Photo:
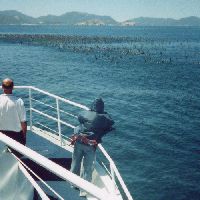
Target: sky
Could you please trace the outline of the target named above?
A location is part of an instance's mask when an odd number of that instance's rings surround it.
[[[56,15],[60,15],[70,11],[86,12],[92,14],[111,16],[114,19],[118,21],[123,21],[143,16],[144,17],[151,17],[172,18],[179,19],[185,17],[191,16],[195,16],[200,17],[200,0],[0,0],[0,11],[5,10],[16,10],[21,12],[27,15],[34,17],[44,16],[49,14]]]

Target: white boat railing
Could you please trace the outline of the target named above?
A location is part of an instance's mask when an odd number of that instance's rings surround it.
[[[57,164],[43,156],[27,147],[14,140],[0,132],[0,141],[19,152],[46,169],[63,179],[78,187],[83,190],[87,192],[98,199],[103,200],[113,199],[113,200],[117,198],[111,194],[106,193],[104,189],[99,188],[93,184],[83,179],[69,171]]]
[[[37,183],[27,171],[21,163],[19,163],[19,168],[27,178],[36,190],[40,196],[42,200],[50,200],[48,196],[46,194]]]
[[[64,198],[62,197],[49,185],[40,177],[32,170],[19,158],[12,153],[12,154],[19,162],[19,167],[21,170],[32,184],[42,199],[42,200],[44,199],[46,200],[46,193],[44,193],[44,192],[38,184],[32,177],[31,175],[32,175],[38,179],[44,186],[49,189],[52,193],[53,194],[61,200],[64,200]]]
[[[68,123],[65,121],[61,120],[60,114],[61,112],[67,115],[72,117],[77,118],[77,114],[72,114],[68,112],[63,111],[60,107],[60,103],[62,102],[80,109],[89,110],[89,108],[85,106],[80,104],[58,96],[42,90],[32,86],[15,86],[15,89],[28,89],[29,91],[28,97],[29,99],[29,110],[30,130],[32,130],[33,124],[33,112],[34,112],[57,123],[57,131],[47,127],[47,126],[40,123],[37,123],[48,129],[53,131],[54,133],[58,133],[60,141],[60,144],[62,147],[63,143],[63,138],[67,138],[62,134],[61,125],[64,125],[74,130],[75,126],[70,123]],[[110,168],[110,172],[109,173],[111,176],[113,182],[113,186],[116,187],[116,183],[115,179],[117,179],[120,184],[120,186],[122,189],[128,200],[133,200],[133,199],[122,178],[114,162],[105,150],[102,145],[98,145],[99,149],[101,152],[105,157],[109,163]],[[33,91],[38,92],[49,97],[52,97],[55,101],[55,105],[57,106],[52,106],[41,101],[33,98],[32,95]],[[51,108],[55,110],[57,114],[57,117],[53,116],[50,115],[33,107],[33,101]]]

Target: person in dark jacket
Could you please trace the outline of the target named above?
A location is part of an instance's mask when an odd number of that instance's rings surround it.
[[[114,122],[110,116],[109,115],[109,114],[104,111],[104,103],[102,99],[98,98],[93,102],[90,110],[89,111],[85,111],[78,116],[78,120],[80,124],[74,130],[74,134],[72,137],[72,143],[74,146],[74,151],[72,157],[71,172],[81,176],[83,178],[88,181],[92,181],[92,174],[94,166],[95,154],[96,148],[98,144],[102,142],[102,137],[106,134],[114,129],[112,126],[113,126]],[[86,196],[86,193],[84,191],[80,191],[80,196]],[[81,164],[82,160],[83,162],[82,164],[83,168],[81,173],[80,175]]]

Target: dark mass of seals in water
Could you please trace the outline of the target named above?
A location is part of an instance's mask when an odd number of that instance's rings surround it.
[[[173,63],[174,64],[200,64],[199,56],[200,58],[200,46],[198,42],[194,44],[192,41],[184,40],[177,40],[171,41],[167,39],[152,39],[141,37],[124,37],[86,36],[71,36],[61,35],[39,34],[0,34],[0,41],[5,42],[14,43],[22,45],[36,45],[52,47],[56,48],[61,51],[69,51],[78,53],[82,53],[88,55],[92,55],[94,62],[109,62],[115,64],[127,62],[137,62],[137,61],[146,63],[167,64]]]

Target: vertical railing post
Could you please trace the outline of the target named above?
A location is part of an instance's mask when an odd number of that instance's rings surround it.
[[[60,144],[62,147],[62,141],[61,128],[60,119],[60,115],[59,102],[58,98],[56,98],[57,109],[57,113],[58,127],[58,131],[60,140]]]
[[[32,131],[32,97],[31,88],[29,88],[29,101],[30,109],[29,107],[30,111],[30,131]]]

